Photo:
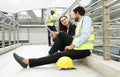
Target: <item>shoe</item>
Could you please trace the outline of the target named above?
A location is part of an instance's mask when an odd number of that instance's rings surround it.
[[[15,59],[23,68],[27,68],[28,65],[22,62],[24,58],[20,56],[15,53],[13,55]]]

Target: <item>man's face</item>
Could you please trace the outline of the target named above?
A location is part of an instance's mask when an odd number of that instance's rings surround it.
[[[73,17],[77,23],[78,20],[78,16],[77,13],[73,13]]]
[[[51,10],[51,14],[53,15],[54,13],[55,12]]]

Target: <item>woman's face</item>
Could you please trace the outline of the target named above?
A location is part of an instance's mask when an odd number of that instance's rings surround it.
[[[68,18],[64,17],[61,17],[60,22],[65,26],[66,26],[70,23],[69,22]]]

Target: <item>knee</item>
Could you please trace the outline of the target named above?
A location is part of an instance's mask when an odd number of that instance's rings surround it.
[[[58,35],[58,37],[64,37],[66,34],[66,32],[62,31],[60,31]]]
[[[88,56],[92,55],[91,54],[91,52],[89,50]]]

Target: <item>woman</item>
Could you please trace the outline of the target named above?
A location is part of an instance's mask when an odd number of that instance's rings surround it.
[[[61,16],[59,19],[59,25],[58,32],[53,32],[52,30],[50,34],[51,38],[56,39],[56,38],[59,33],[59,32],[63,31],[68,33],[66,34],[72,35],[70,36],[74,36],[75,32],[75,30],[76,26],[70,22],[70,21],[67,16]]]
[[[66,44],[64,44],[62,43],[60,38],[63,38],[68,41],[69,40],[65,38],[67,37],[64,37],[64,35],[68,35],[68,37],[70,37],[74,36],[75,32],[75,30],[76,26],[70,22],[70,20],[65,16],[61,16],[59,19],[59,31],[57,32],[53,32],[52,30],[50,34],[53,39],[55,39],[55,41],[53,45],[49,51],[49,53],[48,57],[52,57],[52,56],[56,55],[57,51],[59,54],[58,50],[60,50],[62,53],[64,51]],[[19,61],[17,62],[21,64],[20,65],[24,68],[25,68],[29,65],[27,64],[28,62],[28,58],[27,61],[22,57],[21,57],[15,53],[14,54],[14,59],[15,57],[16,61]],[[33,63],[37,61],[33,59],[30,59],[30,63],[32,60]],[[34,65],[30,65],[30,67],[33,67],[37,65],[32,64]],[[53,60],[50,61],[53,61],[55,57],[54,56]],[[58,55],[58,57],[60,56],[62,55]],[[44,61],[42,62],[46,62],[48,61]],[[72,37],[71,40],[73,39]],[[62,35],[63,37],[61,37]],[[39,62],[38,60],[37,62]]]

